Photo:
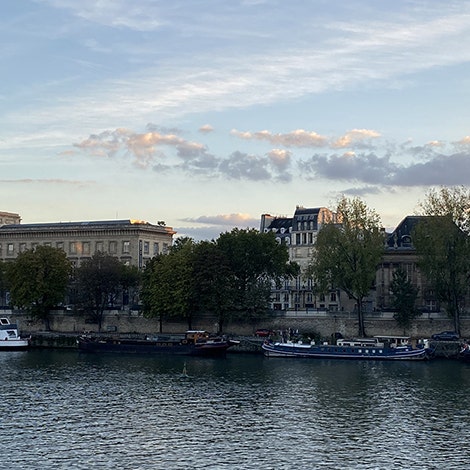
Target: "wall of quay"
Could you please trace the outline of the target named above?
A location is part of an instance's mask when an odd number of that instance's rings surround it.
[[[344,312],[334,314],[324,312],[322,313],[295,313],[277,315],[255,323],[229,322],[224,326],[223,331],[226,335],[241,336],[253,336],[257,328],[267,328],[276,331],[297,330],[301,333],[315,334],[325,338],[330,338],[333,333],[339,332],[346,337],[357,337],[358,327],[357,314]],[[391,314],[365,315],[365,328],[367,336],[382,335],[405,335],[416,339],[421,338],[428,338],[434,333],[446,330],[454,330],[453,322],[443,314],[437,314],[422,316],[413,322],[411,328],[405,331],[398,327]],[[138,335],[155,334],[159,332],[159,324],[157,319],[149,319],[144,317],[136,312],[109,311],[104,316],[100,333],[127,335]],[[61,333],[71,335],[78,335],[84,333],[99,333],[97,323],[91,323],[85,315],[79,315],[66,312],[53,312],[50,316],[50,327],[51,333]],[[31,319],[26,313],[4,310],[0,315],[8,317],[12,323],[17,323],[22,336],[41,333],[45,331],[44,322]],[[217,333],[218,327],[217,323],[212,317],[203,317],[193,322],[192,329],[199,329]],[[163,333],[182,333],[188,329],[187,322],[163,322]],[[461,338],[470,338],[470,317],[465,316],[461,318]]]

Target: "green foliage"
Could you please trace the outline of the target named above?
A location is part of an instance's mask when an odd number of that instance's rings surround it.
[[[224,254],[234,278],[235,295],[234,304],[239,313],[246,319],[254,319],[267,313],[271,292],[271,282],[278,282],[284,277],[288,277],[298,272],[298,266],[288,262],[288,254],[287,247],[278,243],[275,239],[275,235],[271,232],[267,233],[260,233],[253,229],[240,229],[236,228],[229,232],[222,234],[217,241],[217,245]]]
[[[462,187],[442,188],[438,191],[433,190],[428,193],[426,201],[420,205],[425,217],[416,226],[413,233],[413,242],[419,257],[419,266],[433,289],[438,300],[445,305],[448,314],[454,321],[454,327],[456,331],[460,331],[460,320],[461,306],[465,297],[469,292],[470,266],[470,191]]]
[[[214,315],[217,320],[218,329],[221,333],[225,324],[230,318],[235,308],[236,296],[236,288],[235,279],[227,258],[225,254],[215,242],[210,242],[204,241],[197,245],[195,251],[193,270],[193,277],[194,287],[197,309],[200,313],[206,312]]]
[[[146,315],[153,317],[158,317],[161,325],[164,319],[175,315],[186,318],[190,329],[194,315],[212,314],[216,317],[220,332],[233,314],[241,315],[245,318],[252,318],[266,313],[270,296],[271,279],[287,276],[296,271],[296,266],[289,264],[287,249],[276,242],[273,234],[261,234],[254,230],[243,230],[235,229],[230,233],[225,233],[216,241],[195,243],[191,238],[178,239],[168,254],[153,259],[147,265],[144,272],[141,297]]]
[[[0,304],[1,306],[5,305],[6,299],[5,300],[7,289],[8,291],[7,270],[7,265],[4,261],[0,261]]]
[[[15,261],[8,265],[8,278],[11,296],[11,304],[25,309],[33,316],[46,321],[46,328],[49,328],[48,315],[53,308],[63,301],[68,284],[71,271],[71,265],[64,252],[58,249],[47,246],[39,246],[19,254]]]
[[[187,238],[177,241],[168,254],[155,257],[146,265],[143,276],[143,282],[141,296],[145,314],[150,317],[157,317],[160,321],[160,330],[164,318],[177,316],[188,319],[188,328],[191,328],[193,312],[195,308],[195,296],[193,274],[193,262],[195,245],[192,239]]]
[[[343,290],[352,298],[356,300],[358,315],[359,336],[364,336],[365,332],[362,308],[363,299],[369,294],[374,282],[377,268],[384,250],[384,238],[380,228],[380,219],[376,212],[367,208],[364,202],[357,198],[349,199],[342,197],[339,202],[336,210],[338,223],[327,223],[321,227],[317,237],[315,253],[309,271],[316,281],[319,292],[325,293],[334,288]]]
[[[116,258],[108,254],[97,252],[91,258],[84,260],[80,266],[76,271],[76,277],[79,303],[98,323],[100,330],[105,309],[115,304],[118,297],[124,288],[136,286],[139,277],[135,270],[123,264]]]
[[[416,302],[418,293],[418,289],[413,286],[411,282],[407,277],[406,273],[403,269],[399,269],[394,272],[392,282],[390,287],[392,295],[392,307],[396,310],[394,317],[398,325],[404,329],[408,329],[411,325],[412,320],[421,314],[416,307]]]

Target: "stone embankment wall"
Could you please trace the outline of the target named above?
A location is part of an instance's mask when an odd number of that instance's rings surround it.
[[[225,334],[252,336],[257,328],[268,328],[276,331],[290,329],[297,330],[301,333],[317,334],[327,339],[335,332],[339,332],[346,337],[357,336],[358,324],[356,315],[352,313],[330,314],[312,314],[306,315],[299,314],[281,315],[252,324],[230,322],[224,328]],[[381,335],[406,335],[415,338],[426,338],[437,332],[454,329],[452,321],[443,315],[426,316],[415,320],[410,330],[404,331],[397,326],[393,316],[376,315],[365,318],[365,328],[368,336]],[[154,334],[159,332],[159,324],[157,319],[149,319],[137,314],[119,311],[110,311],[104,317],[101,332],[112,334]],[[84,315],[77,315],[66,312],[54,312],[50,317],[51,332],[77,335],[85,332],[98,333],[98,324],[90,323]],[[4,311],[0,315],[9,317],[11,322],[17,322],[21,334],[26,335],[44,332],[44,325],[42,321],[31,320],[27,314],[8,311]],[[215,332],[219,329],[217,324],[211,317],[193,322],[192,328]],[[164,322],[163,327],[163,333],[181,333],[188,329],[188,325],[184,322]],[[461,321],[461,337],[470,339],[470,317],[464,317]]]

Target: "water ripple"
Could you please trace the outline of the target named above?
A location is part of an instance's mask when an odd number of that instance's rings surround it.
[[[461,469],[469,462],[470,452],[462,443],[470,418],[470,402],[467,391],[470,384],[470,368],[456,363],[403,364],[324,361],[267,360],[257,356],[230,356],[225,360],[187,359],[188,379],[180,376],[185,360],[178,358],[95,357],[62,352],[3,353],[0,357],[4,378],[1,383],[2,443],[9,452],[9,469],[187,469],[358,469]]]

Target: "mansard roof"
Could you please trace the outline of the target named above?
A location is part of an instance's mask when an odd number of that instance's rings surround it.
[[[387,238],[386,247],[396,249],[398,248],[405,249],[414,249],[412,241],[412,234],[413,230],[417,224],[425,218],[425,216],[406,216],[395,229],[392,233],[388,234]]]
[[[314,216],[319,214],[322,208],[306,208],[301,206],[297,206],[297,207],[294,214],[294,218],[302,216]]]

